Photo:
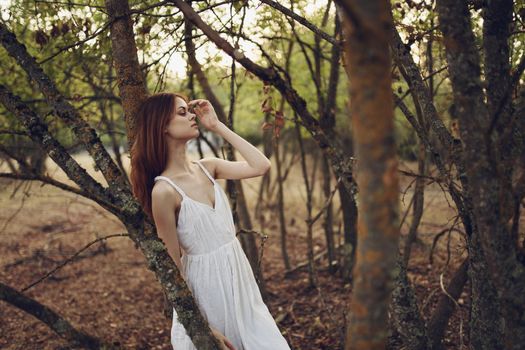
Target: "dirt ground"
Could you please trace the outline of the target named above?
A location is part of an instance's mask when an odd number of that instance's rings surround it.
[[[153,273],[147,269],[144,258],[128,237],[117,237],[95,244],[51,277],[28,290],[27,295],[57,311],[79,329],[127,349],[170,349],[170,320],[163,315],[163,300],[162,293]],[[123,225],[92,201],[37,182],[6,181],[0,180],[0,281],[18,289],[25,287],[96,238],[124,232]],[[264,246],[262,266],[269,295],[266,302],[280,329],[293,349],[342,349],[345,332],[346,309],[351,295],[351,285],[337,274],[332,275],[326,270],[327,262],[324,258],[318,264],[319,288],[309,289],[307,268],[300,269],[285,278],[281,255],[277,215],[275,211],[265,210],[267,225],[264,232],[269,237]],[[415,287],[420,307],[426,318],[430,315],[440,294],[440,275],[448,282],[452,273],[466,255],[461,237],[453,232],[449,243],[446,236],[440,240],[434,254],[433,265],[429,261],[429,250],[435,233],[452,224],[455,214],[438,186],[429,186],[426,193],[425,210],[418,243],[414,246],[408,274]],[[0,349],[67,349],[68,344],[41,322],[4,302],[0,302]],[[298,163],[286,183],[286,218],[288,225],[288,246],[292,267],[306,260],[305,199],[303,182]],[[468,344],[468,296],[465,291],[459,301],[460,312],[454,313],[445,338],[447,349],[461,349],[461,343]],[[250,209],[254,208],[260,178],[242,180]],[[314,225],[315,253],[323,251],[325,246],[321,220]],[[339,199],[337,194],[334,198],[336,242],[341,242]],[[315,189],[315,214],[323,206],[319,179]],[[77,157],[101,183],[103,178],[90,167],[90,162],[85,155]],[[64,175],[49,162],[49,173],[60,180],[67,181]],[[402,198],[401,215],[409,203],[412,186]],[[406,234],[410,219],[410,214],[402,227],[402,233]],[[412,179],[404,177],[402,189],[406,189]],[[447,267],[447,242],[451,256]],[[405,168],[414,166],[405,164]]]

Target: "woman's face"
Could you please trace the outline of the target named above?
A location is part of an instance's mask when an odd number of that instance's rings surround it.
[[[176,96],[175,99],[175,107],[174,114],[172,115],[165,131],[167,137],[172,139],[185,140],[192,139],[199,136],[199,130],[196,121],[196,115],[188,111],[188,107],[186,102],[180,97]]]

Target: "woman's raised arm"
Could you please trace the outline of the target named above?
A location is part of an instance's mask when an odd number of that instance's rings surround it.
[[[240,179],[254,177],[262,175],[270,169],[271,163],[267,157],[253,145],[231,130],[223,123],[219,121],[213,108],[210,101],[200,99],[191,101],[188,105],[194,109],[200,123],[209,130],[221,136],[224,140],[228,142],[241,154],[245,161],[230,161],[217,158],[206,158],[203,163],[210,166],[213,170],[215,178],[232,179]]]

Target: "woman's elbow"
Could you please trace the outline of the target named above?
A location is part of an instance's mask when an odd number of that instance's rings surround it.
[[[271,168],[271,162],[269,159],[263,168],[262,166],[262,169],[260,175],[263,175],[268,172]]]

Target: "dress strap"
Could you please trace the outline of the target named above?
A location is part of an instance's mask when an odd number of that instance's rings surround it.
[[[215,179],[211,176],[207,169],[201,164],[200,160],[198,161],[193,161],[199,165],[199,166],[207,176],[212,182],[213,183],[215,183]]]
[[[171,185],[180,193],[182,197],[187,197],[183,190],[173,182],[170,178],[163,176],[156,176],[154,179],[154,181],[161,180],[165,180]]]

